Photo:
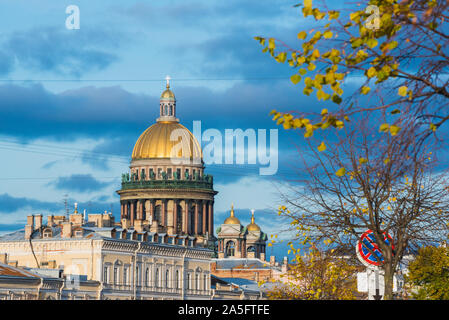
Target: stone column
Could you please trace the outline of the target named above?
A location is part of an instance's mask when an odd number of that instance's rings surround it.
[[[199,219],[198,215],[199,217],[198,210],[199,203],[196,199],[195,203],[195,207],[194,220],[194,234],[197,235],[198,235],[198,221]]]
[[[134,224],[135,214],[135,202],[134,200],[130,202],[130,209],[131,213],[130,211],[131,216],[130,218],[131,222],[131,226],[135,225]]]
[[[206,229],[207,231],[206,224],[206,218],[207,212],[206,201],[203,200],[202,203],[203,207],[202,220],[202,233],[205,237],[206,233]]]
[[[213,201],[209,201],[209,208],[208,212],[209,216],[209,224],[208,228],[209,236],[213,236],[214,231],[213,230]]]
[[[188,217],[189,209],[189,202],[186,198],[184,201],[184,203],[185,205],[183,217],[183,232],[186,234],[188,234],[189,226],[189,221]]]
[[[128,201],[125,201],[124,205],[125,213],[125,218],[127,219],[129,218],[128,213]]]
[[[150,200],[150,217],[148,217],[149,219],[147,220],[151,220],[153,222],[155,219],[154,214],[154,210],[155,204],[154,200]]]
[[[173,220],[174,234],[178,234],[177,223],[178,223],[177,218],[177,201],[175,198],[173,201]]]

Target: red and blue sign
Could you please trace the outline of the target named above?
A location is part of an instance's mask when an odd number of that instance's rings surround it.
[[[367,230],[361,237],[358,243],[357,248],[357,254],[363,263],[371,265],[378,266],[382,264],[384,260],[384,258],[373,234],[372,230]],[[384,238],[384,242],[390,245],[394,251],[394,245],[391,236],[384,232],[383,234]]]

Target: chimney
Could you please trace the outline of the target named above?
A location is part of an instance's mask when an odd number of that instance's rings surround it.
[[[38,230],[42,227],[43,218],[43,215],[41,214],[39,214],[35,216],[35,228],[33,229]]]
[[[52,227],[53,227],[55,223],[54,222],[54,216],[52,215],[48,215],[47,218],[47,226]]]
[[[34,215],[30,215],[28,216],[27,217],[27,225],[29,225],[33,227],[34,230]]]
[[[281,268],[281,271],[284,273],[288,272],[287,271],[288,264],[288,260],[286,256],[285,258],[284,256],[283,261]]]
[[[63,223],[62,224],[62,235],[61,233],[62,238],[71,238],[72,236],[72,223],[70,222],[65,222]]]
[[[270,266],[274,266],[276,261],[275,260],[275,256],[270,256]]]
[[[31,235],[34,229],[34,215],[29,215],[31,216],[27,216],[27,223],[25,227],[25,239],[30,239],[31,237]]]

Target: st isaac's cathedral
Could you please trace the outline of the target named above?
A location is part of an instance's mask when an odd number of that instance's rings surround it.
[[[260,298],[260,290],[245,290],[237,285],[219,278],[240,275],[246,279],[257,280],[273,275],[274,260],[265,264],[265,248],[266,236],[254,221],[254,212],[250,224],[243,228],[231,209],[231,215],[217,231],[218,239],[214,237],[214,197],[217,193],[213,187],[213,177],[205,173],[201,147],[191,132],[181,124],[176,116],[176,100],[167,79],[166,89],[160,97],[159,116],[155,123],[143,132],[134,146],[129,173],[123,174],[119,193],[121,210],[120,221],[116,222],[113,213],[81,214],[76,206],[71,215],[48,215],[46,225],[41,214],[29,215],[24,229],[0,237],[0,299],[31,297],[39,299],[49,298],[58,299],[211,299]],[[21,274],[31,285],[25,288],[8,278],[10,274]],[[67,286],[66,280],[75,276],[79,286]],[[219,256],[213,260],[215,250]],[[26,272],[18,271],[22,267]]]

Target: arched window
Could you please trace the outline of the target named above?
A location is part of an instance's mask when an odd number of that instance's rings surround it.
[[[129,272],[128,274],[128,268],[126,267],[124,268],[124,272],[123,281],[124,285],[128,285],[129,281],[128,276]]]
[[[226,255],[229,256],[234,256],[235,252],[235,245],[234,241],[228,241],[226,245]]]
[[[250,246],[247,248],[247,252],[255,252],[255,247],[254,246]]]
[[[140,270],[139,266],[136,266],[136,281],[138,286],[140,285],[141,279],[140,274]]]
[[[159,287],[159,268],[156,269],[155,278],[155,286],[158,287]]]
[[[149,268],[146,268],[145,277],[145,284],[147,287],[150,286],[150,272]]]
[[[169,288],[169,270],[167,269],[165,273],[165,288]]]
[[[207,276],[205,273],[203,276],[204,279],[204,283],[203,290],[207,290]]]
[[[175,275],[175,288],[178,289],[179,289],[179,270],[176,270]]]
[[[186,278],[186,285],[187,289],[190,289],[191,288],[190,283],[190,275],[191,274],[187,273]]]
[[[200,290],[200,287],[199,276],[200,275],[196,274],[195,278],[196,282],[195,280],[196,284],[195,282],[196,288],[196,290]]]
[[[114,284],[118,284],[118,267],[116,266],[114,266],[113,282]]]

